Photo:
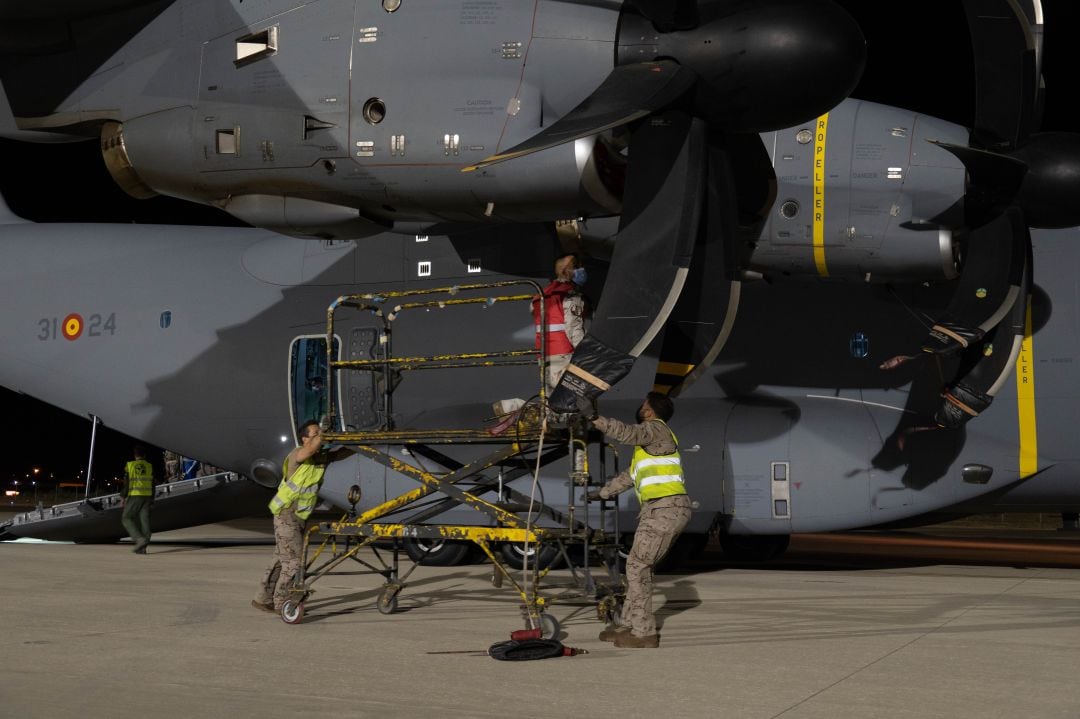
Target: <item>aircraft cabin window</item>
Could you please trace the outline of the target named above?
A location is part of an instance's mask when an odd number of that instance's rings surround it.
[[[274,26],[264,30],[237,38],[236,43],[236,53],[234,63],[237,67],[253,62],[276,53],[278,46],[278,26]]]
[[[294,427],[312,419],[321,423],[325,420],[329,410],[328,393],[328,383],[329,372],[327,364],[326,341],[325,336],[298,337],[293,341],[290,353],[289,373],[291,408]],[[335,337],[333,351],[334,356],[339,357],[340,341]],[[340,400],[335,405],[340,409]]]

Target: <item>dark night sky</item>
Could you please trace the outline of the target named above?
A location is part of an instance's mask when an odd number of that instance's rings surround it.
[[[971,125],[974,101],[972,58],[960,0],[914,0],[893,4],[862,0],[840,0],[861,25],[868,40],[868,67],[854,96],[922,112],[965,125]],[[13,210],[38,221],[168,222],[190,224],[234,224],[222,212],[162,198],[146,201],[131,200],[112,183],[102,165],[95,143],[56,146],[26,145],[0,140],[4,160],[0,175],[0,190]],[[0,486],[38,466],[59,476],[86,468],[91,424],[89,419],[53,409],[34,400],[0,388],[0,426],[7,450],[0,462]],[[1047,90],[1043,130],[1080,130],[1080,124],[1067,105],[1074,99],[1080,62],[1080,45],[1075,38],[1080,11],[1075,0],[1042,0],[1047,24],[1044,69]],[[95,474],[116,472],[128,458],[133,440],[106,428],[100,430]]]

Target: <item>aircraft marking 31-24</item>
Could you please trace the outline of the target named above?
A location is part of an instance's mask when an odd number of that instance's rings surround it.
[[[112,312],[107,314],[95,313],[85,317],[79,313],[71,313],[62,318],[55,317],[46,317],[37,321],[38,330],[37,339],[44,341],[52,341],[61,337],[69,341],[74,341],[85,335],[89,337],[112,336],[116,334],[116,313]]]

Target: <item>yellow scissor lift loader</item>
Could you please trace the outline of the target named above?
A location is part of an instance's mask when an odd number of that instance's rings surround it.
[[[601,435],[581,421],[564,423],[549,421],[543,380],[546,370],[545,333],[541,333],[541,348],[398,358],[392,355],[391,326],[402,313],[412,310],[441,311],[506,302],[529,302],[542,290],[532,281],[502,282],[338,297],[327,310],[328,429],[324,428],[324,441],[348,447],[388,469],[418,482],[418,486],[357,515],[361,489],[354,484],[347,498],[354,508],[339,521],[317,523],[308,529],[304,541],[304,563],[280,612],[285,623],[300,623],[312,585],[347,560],[354,560],[385,579],[377,604],[380,613],[391,614],[408,577],[423,559],[413,560],[403,573],[400,560],[403,539],[464,540],[476,544],[493,564],[492,583],[498,588],[508,581],[519,594],[527,629],[539,629],[543,638],[558,636],[559,622],[545,610],[554,602],[595,603],[599,620],[612,621],[620,610],[625,588],[619,571],[618,516],[616,503],[583,499],[578,507],[574,494],[591,484],[588,457],[590,447]],[[520,410],[517,420],[502,434],[483,428],[397,429],[391,417],[395,375],[406,371],[504,367],[513,365],[538,366],[539,401]],[[382,409],[381,426],[371,431],[342,431],[334,404],[336,373],[349,371],[382,372]],[[382,324],[376,359],[342,360],[333,357],[336,313],[346,308],[372,313]],[[513,480],[530,474],[535,478],[542,467],[565,457],[571,457],[566,509],[561,511],[507,486]],[[554,547],[569,568],[571,581],[563,583],[557,596],[541,594],[541,586],[549,570],[529,561],[529,547],[538,559],[546,547]],[[522,544],[524,563],[517,579],[495,550],[499,543]],[[457,504],[477,511],[477,524],[439,524],[438,516]],[[493,451],[477,459],[461,462],[448,455],[464,445],[488,445]],[[400,457],[430,458],[449,471],[435,473]],[[599,444],[600,477],[604,477],[610,445]],[[390,539],[389,563],[375,543]],[[594,577],[590,559],[598,558],[603,577]],[[358,556],[364,548],[371,548],[376,564]],[[575,558],[587,558],[577,567],[566,550],[575,547]],[[529,294],[509,294],[514,287],[528,286]],[[600,504],[596,515],[590,518],[590,505]],[[541,326],[548,326],[541,301]],[[407,522],[394,520],[407,513]]]

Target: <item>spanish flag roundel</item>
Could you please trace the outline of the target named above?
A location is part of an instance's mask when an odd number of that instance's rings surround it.
[[[83,318],[77,313],[73,313],[64,318],[62,328],[62,332],[65,339],[73,341],[77,339],[81,336],[83,329]]]

